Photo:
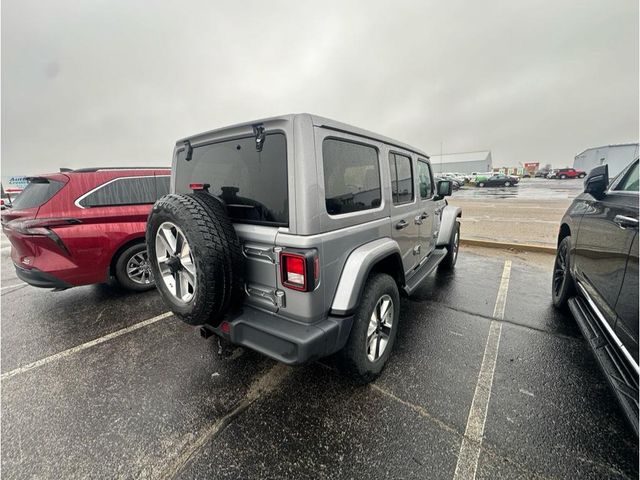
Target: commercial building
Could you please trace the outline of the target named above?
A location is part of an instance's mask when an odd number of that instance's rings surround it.
[[[639,147],[639,143],[627,143],[625,144],[620,144],[600,146],[587,149],[575,156],[573,168],[587,172],[600,165],[607,164],[609,171],[609,176],[613,178],[638,156]]]
[[[451,153],[440,155],[431,155],[430,159],[432,167],[434,173],[441,173],[452,172],[469,174],[475,172],[488,172],[493,170],[492,162],[491,151],[477,151],[475,152]]]

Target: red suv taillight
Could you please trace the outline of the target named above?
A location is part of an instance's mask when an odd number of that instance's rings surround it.
[[[21,219],[17,219],[10,221],[5,224],[5,228],[13,230],[20,233],[32,235],[47,235],[48,228],[77,224],[82,223],[79,219],[71,218],[48,218],[46,219],[31,219],[25,220]]]
[[[318,284],[319,276],[319,262],[317,254],[315,251],[295,252],[284,251],[280,253],[281,277],[283,286],[298,291],[313,291]]]
[[[50,218],[46,219],[30,219],[26,220],[20,219],[16,219],[8,222],[3,225],[4,229],[12,230],[21,234],[37,236],[45,236],[49,238],[65,253],[70,254],[67,248],[60,238],[51,228],[78,224],[82,223],[79,219],[71,218]]]

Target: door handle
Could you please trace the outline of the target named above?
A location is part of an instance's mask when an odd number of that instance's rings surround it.
[[[420,215],[420,219],[423,220],[427,219],[429,216],[430,215],[426,212],[424,212]]]
[[[623,229],[630,228],[637,228],[639,223],[638,219],[621,215],[616,215],[613,220],[619,227]]]
[[[409,224],[404,220],[400,220],[395,226],[396,229],[399,230],[406,228]]]

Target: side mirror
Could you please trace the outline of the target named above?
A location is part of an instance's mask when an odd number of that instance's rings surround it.
[[[452,192],[452,182],[449,180],[439,180],[437,183],[437,196],[441,199],[447,196],[451,196]]]
[[[595,197],[602,197],[607,188],[609,182],[608,165],[605,164],[592,169],[585,179],[584,184],[584,192],[592,195]]]

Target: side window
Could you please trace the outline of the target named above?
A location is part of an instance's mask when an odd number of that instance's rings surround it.
[[[630,168],[625,177],[615,188],[616,191],[620,191],[639,192],[639,163],[635,161],[635,164]]]
[[[153,204],[157,198],[156,179],[152,176],[146,177],[125,177],[114,180],[105,184],[82,199],[78,204],[85,208],[96,207],[126,205]]]
[[[419,159],[418,164],[418,175],[420,194],[421,199],[427,199],[432,197],[433,193],[433,188],[432,184],[430,171],[428,163]]]
[[[412,171],[411,158],[398,154],[390,153],[389,159],[390,172],[392,187],[393,204],[400,204],[409,202],[413,200],[413,176]]]
[[[328,138],[323,141],[323,160],[326,210],[331,215],[341,214],[376,208],[381,205],[381,190],[378,152],[376,148],[371,146],[332,138]]]

